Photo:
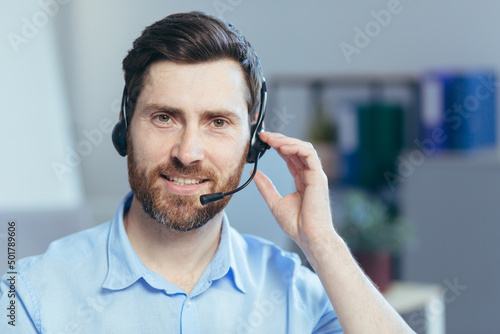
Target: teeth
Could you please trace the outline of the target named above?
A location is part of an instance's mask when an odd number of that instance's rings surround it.
[[[180,185],[188,185],[201,183],[203,181],[200,179],[194,179],[178,177],[171,177],[168,179],[174,183]]]

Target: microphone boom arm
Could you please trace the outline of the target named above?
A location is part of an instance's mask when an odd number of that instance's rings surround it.
[[[256,173],[257,169],[258,161],[264,152],[260,152],[262,153],[258,154],[255,160],[254,167],[253,171],[250,177],[242,186],[238,187],[238,188],[226,193],[219,192],[217,193],[207,194],[200,196],[200,201],[202,205],[206,205],[223,199],[225,197],[233,194],[245,188],[253,179]]]

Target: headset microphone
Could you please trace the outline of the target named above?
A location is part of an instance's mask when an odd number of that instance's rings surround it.
[[[236,189],[226,193],[222,193],[222,192],[217,193],[207,194],[200,196],[200,201],[202,205],[206,205],[223,199],[226,196],[231,195],[242,190],[243,189],[252,181],[255,175],[257,170],[258,160],[262,154],[265,152],[262,152],[256,159],[254,164],[254,168],[252,173],[249,179],[241,186]]]
[[[259,135],[263,130],[263,122],[265,114],[267,101],[267,91],[265,79],[263,79],[260,93],[261,96],[259,112],[258,118],[256,123],[252,125],[250,136],[250,144],[248,153],[246,159],[247,163],[254,163],[254,169],[249,179],[241,186],[236,189],[226,193],[221,192],[217,193],[207,194],[200,196],[200,201],[202,205],[206,205],[221,200],[226,196],[231,195],[245,188],[253,179],[256,173],[259,158],[264,154],[266,150],[271,147],[260,139]]]

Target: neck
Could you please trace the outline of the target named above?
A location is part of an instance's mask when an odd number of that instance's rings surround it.
[[[124,226],[132,246],[139,257],[149,269],[161,275],[170,282],[179,286],[188,292],[194,285],[212,259],[218,247],[220,238],[222,219],[222,212],[217,215],[203,226],[199,228],[184,232],[171,229],[164,226],[152,219],[149,215],[145,213],[141,205],[134,195],[129,212],[124,217]]]

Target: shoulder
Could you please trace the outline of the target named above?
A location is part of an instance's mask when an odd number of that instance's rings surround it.
[[[2,277],[0,283],[0,305],[4,306],[12,296],[10,292],[14,289],[16,297],[19,301],[19,317],[26,317],[26,323],[33,321],[33,325],[40,329],[41,300],[48,304],[48,309],[56,309],[59,303],[82,287],[75,282],[81,281],[90,282],[92,277],[97,276],[102,272],[107,263],[106,250],[110,222],[58,239],[51,243],[45,253],[21,259],[16,264],[16,275],[11,275],[6,272]]]
[[[265,270],[270,274],[279,276],[281,282],[301,287],[314,282],[319,284],[312,284],[319,287],[320,293],[323,289],[316,274],[302,264],[300,257],[296,253],[284,250],[273,242],[257,236],[244,234],[240,234],[233,229],[233,240],[236,240],[236,247],[235,254],[239,251],[248,263],[253,272],[261,270]]]
[[[238,240],[237,244],[245,254],[249,260],[267,264],[277,266],[281,269],[300,267],[302,264],[300,258],[296,253],[285,250],[271,241],[254,235],[240,234],[234,230],[235,235],[234,239]]]
[[[287,301],[290,314],[297,318],[305,317],[309,323],[319,324],[323,315],[325,321],[335,321],[336,316],[324,289],[317,275],[301,263],[300,257],[295,253],[284,250],[269,240],[250,235],[241,235],[234,231],[232,239],[236,241],[233,247],[236,258],[241,257],[237,267],[240,273],[246,277],[244,281],[253,289],[257,290],[261,295],[278,296]]]
[[[64,237],[52,242],[44,254],[24,258],[18,261],[17,266],[18,272],[21,277],[28,277],[33,274],[42,275],[48,272],[52,276],[59,271],[71,270],[71,268],[77,268],[80,262],[93,256],[97,250],[105,251],[109,232],[110,221],[99,225]]]

